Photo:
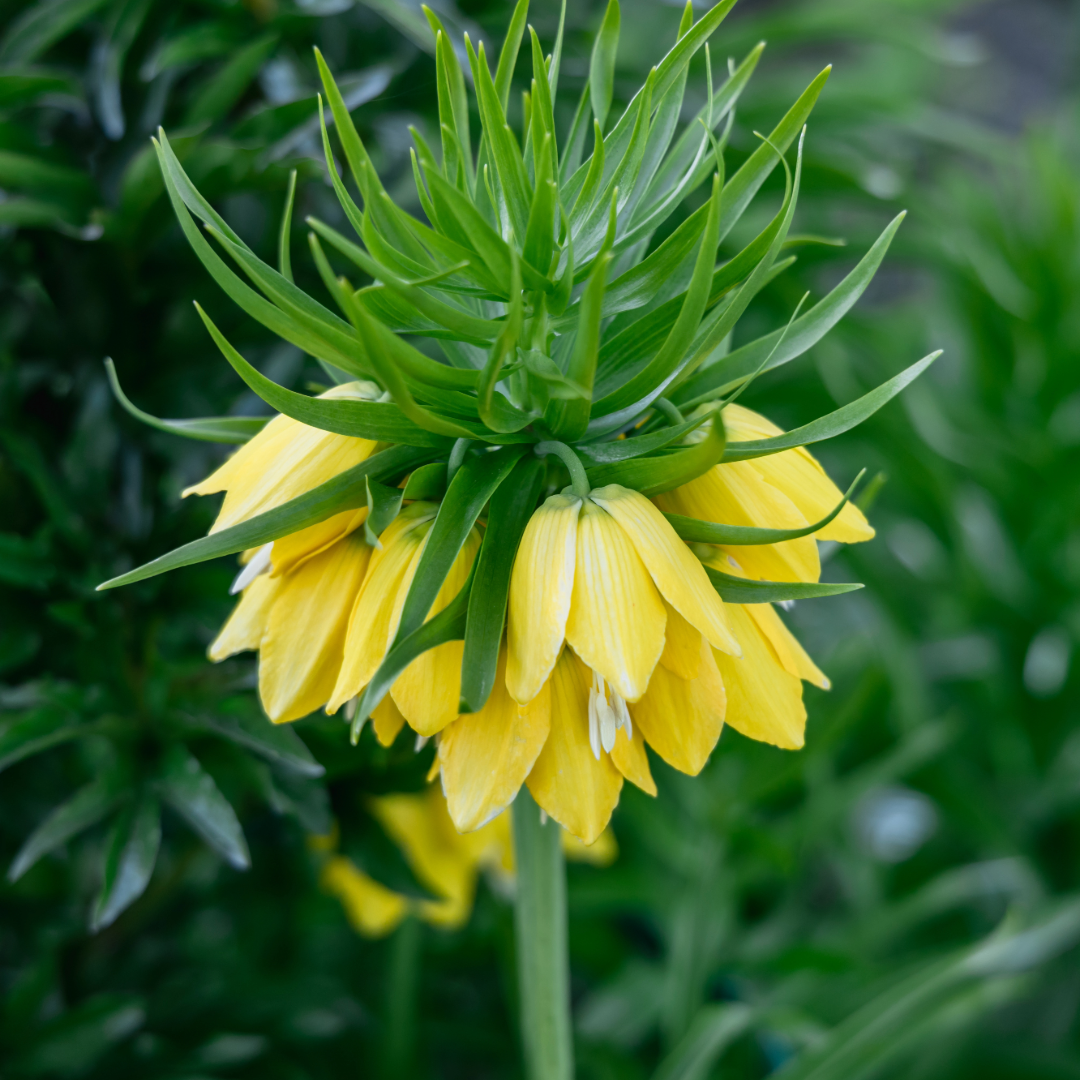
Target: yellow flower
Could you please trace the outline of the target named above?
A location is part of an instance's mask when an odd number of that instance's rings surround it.
[[[506,813],[474,832],[459,834],[447,812],[446,801],[438,785],[431,785],[421,794],[397,794],[371,799],[371,809],[389,836],[399,845],[417,879],[437,899],[417,900],[398,894],[367,875],[345,856],[334,854],[325,862],[321,876],[322,887],[340,900],[352,925],[365,936],[379,937],[393,930],[409,912],[436,926],[452,929],[462,926],[470,914],[480,871],[489,871],[499,883],[512,887],[514,868],[510,817]],[[614,839],[608,831],[589,849],[568,834],[563,832],[563,847],[569,857],[607,866],[618,854]],[[333,838],[316,838],[313,846],[333,849],[337,844]]]
[[[801,447],[758,458],[720,464],[688,483],[654,498],[662,511],[731,525],[789,529],[800,529],[826,516],[843,497],[813,456]],[[815,539],[852,543],[872,539],[874,532],[859,509],[849,502],[829,525],[817,534],[772,545],[722,547],[751,578],[780,581],[817,581],[821,571]],[[735,404],[723,408],[723,420],[730,442],[759,440],[783,434],[782,430],[758,414]],[[696,432],[690,439],[705,437]]]
[[[444,731],[439,743],[439,760],[451,817],[460,830],[475,829],[507,806],[525,781],[540,807],[587,844],[603,833],[626,778],[651,794],[656,794],[641,736],[634,738],[635,724],[664,760],[691,773],[700,771],[717,740],[723,723],[724,696],[712,649],[738,656],[739,648],[722,603],[699,562],[655,507],[643,495],[612,484],[585,497],[553,495],[533,515],[522,538],[511,578],[507,638],[491,697],[478,713],[461,717]],[[681,709],[677,725],[664,715],[674,703]]]
[[[332,433],[309,426],[279,414],[203,481],[186,489],[182,495],[227,493],[211,532],[217,532],[288,502],[365,460],[376,448],[377,442]],[[379,388],[368,382],[353,382],[335,387],[319,396],[323,398],[369,400],[379,395]]]

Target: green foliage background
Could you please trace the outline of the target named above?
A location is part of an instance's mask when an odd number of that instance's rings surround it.
[[[802,360],[756,385],[746,401],[789,428],[851,400],[938,345],[947,354],[896,403],[820,455],[843,487],[863,465],[888,476],[872,508],[878,540],[834,555],[827,577],[868,582],[863,594],[799,604],[791,619],[835,683],[830,694],[809,690],[808,749],[793,755],[726,734],[702,778],[688,781],[655,762],[659,799],[627,789],[613,823],[622,854],[610,870],[570,867],[571,940],[579,1068],[582,1077],[987,1078],[1079,1077],[1080,746],[1072,652],[1080,630],[1080,315],[1080,165],[1069,72],[1077,18],[1070,4],[959,4],[924,0],[742,2],[717,36],[714,60],[770,42],[733,129],[729,173],[826,61],[838,65],[811,120],[798,232],[846,239],[847,247],[809,245],[750,311],[748,332],[783,324],[804,291],[827,292],[901,207],[911,212],[875,285],[837,331]],[[483,883],[470,925],[453,935],[413,926],[381,943],[360,939],[320,889],[306,835],[340,821],[343,846],[380,879],[408,889],[408,871],[362,809],[367,793],[420,788],[430,758],[402,740],[386,753],[367,738],[353,751],[337,718],[270,730],[258,711],[250,659],[209,666],[203,651],[227,612],[232,563],[215,562],[104,595],[94,585],[206,531],[213,500],[180,503],[179,490],[210,470],[222,449],[142,428],[113,402],[101,360],[112,355],[128,395],[155,416],[245,415],[261,409],[218,356],[189,303],[198,299],[232,342],[276,381],[302,389],[320,369],[239,315],[209,281],[176,229],[147,137],[162,122],[193,179],[260,255],[272,260],[289,169],[300,169],[297,213],[339,222],[315,144],[313,44],[329,58],[394,197],[409,193],[406,124],[434,131],[434,66],[423,16],[403,1],[44,0],[0,5],[0,800],[1,860],[9,866],[34,830],[44,856],[0,892],[0,1071],[13,1077],[506,1077],[519,1074],[510,907]],[[680,11],[652,0],[627,0],[615,95],[631,91],[674,36]],[[117,853],[163,803],[161,848],[144,894],[117,876]],[[600,5],[570,4],[564,82],[581,86]],[[480,0],[442,11],[446,22],[498,41],[510,5]],[[538,0],[531,17],[545,43],[553,38],[558,9]],[[313,267],[296,257],[298,279],[315,292]]]

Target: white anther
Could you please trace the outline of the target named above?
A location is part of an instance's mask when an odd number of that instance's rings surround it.
[[[599,696],[595,686],[590,688],[589,697],[588,713],[589,727],[589,743],[595,758],[599,762],[601,748],[598,709]]]
[[[234,580],[229,591],[230,595],[234,595],[240,592],[259,576],[269,570],[271,565],[271,556],[273,545],[272,541],[259,549],[243,568]]]
[[[428,742],[430,737],[417,735],[415,743],[415,752],[419,753],[424,748]]]
[[[626,733],[627,739],[631,740],[633,736],[631,718],[625,701],[619,694],[612,690],[612,704],[616,719],[616,728],[621,727]]]
[[[546,826],[548,820],[548,816],[546,811],[542,807],[540,810],[540,822],[541,826]]]

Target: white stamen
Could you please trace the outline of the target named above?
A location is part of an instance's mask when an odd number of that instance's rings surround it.
[[[540,822],[541,826],[545,826],[547,824],[548,818],[547,812],[542,808],[540,810]]]
[[[621,727],[625,730],[628,741],[633,739],[631,718],[625,701],[619,694],[612,690],[612,703],[616,719],[616,728]]]
[[[346,702],[344,708],[344,717],[346,721],[351,723],[356,714],[359,702],[359,695],[355,695]]]
[[[608,702],[601,698],[598,702],[598,707],[601,743],[605,752],[610,753],[614,746],[618,727],[616,715]]]
[[[259,576],[270,569],[273,540],[259,549],[256,553],[242,569],[235,579],[229,590],[229,595],[234,595],[240,592]]]
[[[589,743],[595,758],[599,762],[601,749],[598,712],[597,708],[599,697],[595,687],[590,688],[588,709],[589,727]]]
[[[428,742],[430,737],[417,735],[415,743],[415,752],[419,753],[424,748]]]
[[[795,606],[795,600],[791,599],[787,600],[782,600],[778,602],[780,607],[785,611],[791,611]]]

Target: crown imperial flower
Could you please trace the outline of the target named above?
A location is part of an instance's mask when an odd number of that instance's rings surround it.
[[[384,743],[408,724],[420,742],[434,736],[447,814],[462,833],[496,819],[526,785],[542,810],[587,843],[603,834],[625,779],[655,795],[646,746],[672,767],[694,775],[703,768],[726,722],[747,736],[791,749],[803,745],[802,682],[829,685],[772,605],[857,588],[819,582],[818,540],[866,541],[874,532],[805,448],[850,429],[891,399],[935,358],[932,354],[858,400],[789,433],[733,401],[756,378],[806,352],[856,303],[889,248],[899,216],[834,291],[775,331],[729,352],[730,334],[751,301],[778,271],[798,201],[806,121],[830,71],[822,71],[731,177],[724,156],[738,101],[763,51],[759,45],[715,83],[707,47],[705,104],[679,129],[690,65],[735,2],[723,0],[695,22],[688,3],[674,44],[618,118],[609,124],[619,6],[612,0],[571,129],[555,124],[563,32],[548,57],[530,27],[532,81],[518,134],[505,113],[527,14],[521,0],[493,75],[484,44],[464,40],[481,132],[474,146],[464,70],[433,13],[441,145],[433,149],[416,130],[412,166],[422,216],[401,209],[384,189],[322,55],[316,61],[359,205],[339,174],[324,121],[322,135],[328,173],[353,236],[309,217],[311,254],[333,308],[294,284],[289,239],[294,185],[284,211],[279,268],[265,264],[194,187],[162,131],[154,142],[179,225],[209,272],[246,313],[317,360],[336,385],[315,398],[293,392],[257,372],[199,308],[210,335],[239,376],[279,414],[190,494],[226,493],[210,535],[105,584],[109,588],[207,558],[242,552],[238,605],[209,651],[215,661],[243,649],[259,650],[259,695],[272,721],[343,709],[355,740],[368,720]],[[785,192],[770,221],[746,246],[718,263],[720,246],[773,170],[784,171]],[[653,249],[655,231],[703,184],[708,198]],[[183,424],[196,437],[243,441],[237,425],[211,418]]]

